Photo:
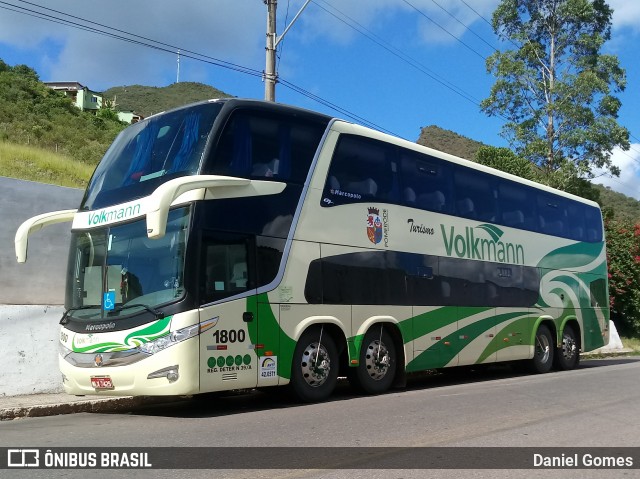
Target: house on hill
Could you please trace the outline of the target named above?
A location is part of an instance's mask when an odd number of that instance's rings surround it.
[[[62,92],[68,97],[72,99],[75,105],[81,110],[91,112],[95,114],[98,110],[104,106],[110,108],[115,108],[115,97],[112,103],[104,99],[103,94],[91,90],[87,87],[78,82],[44,82],[45,85],[54,90]],[[117,111],[119,120],[130,124],[144,119],[144,116],[138,114],[132,111]]]
[[[103,103],[103,98],[102,94],[91,90],[78,82],[44,82],[46,86],[53,89],[64,93],[68,97],[72,99],[77,107],[81,110],[95,112],[101,108]]]
[[[117,112],[119,120],[130,124],[135,123],[145,118],[144,117],[144,116],[138,114],[132,111],[119,111]]]

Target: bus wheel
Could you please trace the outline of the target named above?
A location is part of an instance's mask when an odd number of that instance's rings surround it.
[[[304,332],[297,343],[294,354],[291,377],[291,388],[299,400],[306,402],[312,402],[321,401],[329,397],[336,385],[339,367],[337,349],[331,336],[322,328],[313,327]]]
[[[556,350],[555,361],[555,366],[561,370],[570,370],[576,368],[579,362],[580,357],[577,336],[575,331],[572,326],[567,325],[564,330],[562,336],[562,342],[561,347]]]
[[[534,355],[530,362],[530,370],[534,373],[544,373],[549,372],[553,364],[554,348],[553,344],[554,344],[552,336],[547,326],[543,325],[540,325],[536,333],[534,347]]]
[[[378,394],[384,392],[389,389],[395,377],[397,357],[394,342],[388,333],[381,324],[380,327],[374,326],[368,330],[364,337],[360,352],[359,365],[356,369],[350,369],[349,381],[358,389],[369,394]]]

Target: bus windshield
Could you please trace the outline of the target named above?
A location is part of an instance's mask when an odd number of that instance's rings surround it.
[[[104,156],[91,179],[81,206],[81,210],[90,210],[145,196],[149,194],[162,183],[177,177],[197,174],[205,147],[214,121],[222,107],[220,103],[204,103],[187,108],[183,108],[154,116],[126,128],[116,139]]]
[[[146,308],[152,310],[157,306],[178,300],[184,295],[184,266],[189,217],[189,208],[179,208],[169,212],[166,235],[161,239],[147,239],[145,219],[123,225],[73,233],[69,259],[65,307],[69,311],[65,314],[77,320],[95,321],[106,318],[113,319],[138,313]]]

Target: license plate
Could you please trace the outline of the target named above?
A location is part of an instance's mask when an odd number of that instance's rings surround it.
[[[111,378],[107,376],[102,376],[100,377],[92,377],[90,378],[92,387],[96,389],[114,389],[113,384]]]

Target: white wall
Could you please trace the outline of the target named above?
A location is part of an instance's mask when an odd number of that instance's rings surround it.
[[[0,396],[10,396],[37,393],[62,391],[61,378],[58,368],[58,356],[59,321],[63,313],[64,291],[67,258],[70,238],[71,223],[58,224],[37,232],[29,238],[28,263],[18,264],[15,258],[14,239],[17,228],[25,220],[35,215],[57,210],[78,208],[83,194],[82,190],[0,177]]]
[[[64,301],[64,288],[70,239],[71,222],[56,224],[38,231],[29,237],[28,259],[26,263],[20,265],[16,261],[14,242],[15,234],[20,224],[31,217],[39,214],[66,209],[75,209],[79,207],[83,194],[82,190],[0,177],[0,304],[39,304],[62,305]]]
[[[59,321],[64,311],[63,306],[9,305],[0,305],[0,397],[49,392],[62,392],[61,375],[58,368]]]

